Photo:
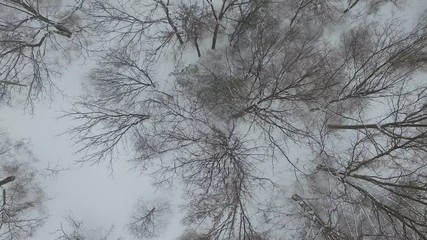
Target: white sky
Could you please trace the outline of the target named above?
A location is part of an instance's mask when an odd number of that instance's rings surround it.
[[[55,235],[51,234],[60,227],[61,222],[65,221],[63,217],[70,212],[78,219],[84,220],[85,224],[89,229],[98,230],[102,227],[107,230],[113,223],[116,227],[113,239],[122,236],[126,239],[131,239],[126,230],[125,225],[131,212],[132,208],[138,197],[151,198],[155,193],[151,187],[149,178],[141,175],[136,171],[132,171],[132,167],[124,159],[117,159],[114,163],[114,178],[110,175],[110,171],[104,164],[92,166],[84,165],[81,169],[73,163],[79,158],[72,153],[77,149],[72,146],[68,135],[60,135],[71,123],[64,119],[56,119],[71,105],[65,98],[57,95],[52,103],[37,105],[33,116],[25,112],[21,106],[14,109],[3,107],[0,111],[0,128],[4,129],[16,139],[25,138],[31,139],[33,151],[40,160],[38,164],[41,168],[59,163],[60,167],[68,167],[72,169],[61,173],[55,178],[47,178],[44,183],[46,192],[52,199],[45,204],[50,215],[45,226],[41,228],[33,238],[35,240],[45,240],[54,239]],[[77,96],[81,91],[81,79],[89,64],[82,64],[76,63],[69,66],[58,86],[69,96]],[[427,0],[409,0],[411,5],[409,13],[417,15],[427,8]],[[161,239],[173,239],[177,237],[181,229],[178,223],[173,223],[169,230]],[[169,194],[172,200],[178,197]]]

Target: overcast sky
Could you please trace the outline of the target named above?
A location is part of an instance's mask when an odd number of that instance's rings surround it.
[[[91,166],[87,164],[81,167],[75,163],[79,158],[72,153],[77,149],[70,143],[68,135],[60,135],[71,123],[64,119],[57,119],[65,110],[69,109],[72,98],[78,96],[82,89],[82,77],[90,64],[81,62],[70,65],[59,82],[58,87],[64,90],[65,96],[56,95],[52,103],[37,104],[33,115],[24,111],[22,107],[4,108],[0,109],[0,127],[6,130],[13,138],[18,139],[26,138],[31,140],[32,149],[40,161],[36,165],[41,168],[58,164],[62,167],[71,169],[58,174],[55,178],[46,178],[44,184],[46,192],[52,199],[45,204],[50,215],[45,226],[41,228],[32,239],[39,240],[54,239],[55,235],[51,233],[59,228],[64,217],[71,212],[76,218],[84,221],[87,228],[95,231],[101,228],[107,229],[112,225],[116,226],[113,239],[121,236],[125,239],[131,239],[126,230],[125,225],[138,197],[151,198],[157,195],[161,196],[166,193],[156,192],[150,186],[150,181],[148,177],[140,175],[138,171],[133,171],[131,166],[125,160],[125,155],[120,159],[114,160],[113,173],[104,164]],[[427,0],[409,0],[411,8],[404,14],[417,15],[427,9]],[[181,229],[178,223],[174,222],[167,232],[160,239],[173,239],[177,236]],[[171,193],[167,193],[172,200],[179,198]]]

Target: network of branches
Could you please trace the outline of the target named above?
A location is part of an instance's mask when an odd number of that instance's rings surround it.
[[[427,14],[420,14],[416,19],[397,14],[410,6],[411,1],[387,0],[221,0],[94,0],[78,1],[59,7],[64,13],[54,14],[48,1],[0,0],[1,11],[10,14],[0,18],[0,95],[9,98],[13,93],[25,92],[29,102],[46,88],[42,84],[58,69],[47,59],[57,47],[72,53],[72,44],[77,44],[79,51],[96,63],[87,75],[88,89],[65,116],[77,124],[67,132],[73,136],[83,157],[82,162],[106,162],[111,165],[124,143],[131,151],[129,160],[152,178],[156,187],[182,190],[184,197],[181,209],[187,231],[178,239],[226,239],[249,240],[284,239],[427,239],[427,168],[425,159],[427,148],[427,85],[423,78],[427,61]],[[171,211],[168,203],[156,202],[150,206],[139,200],[128,226],[131,233],[139,239],[156,238],[163,230]]]

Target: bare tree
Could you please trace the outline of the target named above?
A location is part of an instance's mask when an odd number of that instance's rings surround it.
[[[84,240],[89,239],[102,240],[106,240],[111,239],[111,234],[115,228],[113,226],[106,231],[100,230],[99,232],[94,230],[90,231],[84,227],[84,221],[77,219],[71,214],[70,214],[64,218],[67,224],[65,227],[62,223],[59,229],[54,232],[56,236],[55,240]]]
[[[176,239],[179,240],[207,240],[210,238],[207,235],[198,233],[194,231],[187,231],[178,238]]]
[[[426,231],[425,211],[426,207],[425,196],[425,151],[426,85],[415,80],[411,74],[422,66],[422,61],[416,61],[409,65],[405,64],[422,55],[425,50],[423,31],[416,31],[416,38],[410,38],[409,45],[405,44],[408,38],[403,38],[397,52],[392,51],[393,61],[398,61],[398,65],[392,64],[387,68],[388,73],[395,71],[392,76],[397,78],[381,77],[382,83],[373,85],[385,88],[367,98],[359,111],[341,115],[343,123],[326,123],[327,130],[322,133],[324,137],[316,143],[317,165],[307,180],[307,185],[312,187],[304,197],[296,196],[294,200],[303,205],[302,211],[311,213],[309,221],[315,225],[318,233],[334,233],[335,239],[337,235],[346,236],[337,238],[425,239]],[[372,117],[367,116],[372,110],[377,108],[374,123],[367,123]],[[343,136],[348,141],[337,143],[335,135]],[[383,86],[389,78],[393,84]],[[365,80],[364,84],[376,78]]]
[[[75,5],[64,9],[60,7],[61,2],[57,1],[41,0],[30,1],[18,0],[2,0],[0,3],[1,8],[0,29],[0,101],[10,101],[13,94],[22,92],[26,93],[26,100],[30,103],[43,94],[49,94],[54,86],[52,78],[60,73],[60,65],[53,61],[54,51],[70,49],[72,42],[81,43],[82,39],[77,37],[77,32],[81,31],[78,26],[79,22],[79,11],[82,7],[83,1],[76,1]]]
[[[0,159],[2,163],[0,167],[1,176],[6,176],[0,182],[2,190],[2,199],[0,202],[0,239],[22,239],[31,236],[35,230],[42,226],[47,216],[46,212],[44,212],[44,203],[47,199],[39,180],[40,173],[32,167],[32,162],[34,158],[24,142],[13,143],[2,135],[2,143],[0,149]]]
[[[236,38],[255,19],[257,14],[271,4],[271,1],[249,1],[235,0],[213,1],[209,0],[203,1],[185,1],[153,0],[142,3],[137,3],[129,1],[119,1],[119,2],[99,0],[91,3],[91,11],[88,12],[92,27],[99,34],[106,37],[104,41],[125,47],[130,47],[148,52],[158,58],[164,51],[169,52],[174,49],[182,49],[189,45],[195,49],[199,57],[203,55],[204,49],[202,42],[209,41],[211,49],[216,49],[220,40],[225,36]],[[151,47],[146,47],[149,42]]]
[[[325,25],[337,22],[337,16],[346,10],[336,1],[170,1],[156,0],[142,3],[130,2],[96,1],[92,3],[91,24],[103,37],[107,50],[98,55],[100,64],[88,75],[93,87],[66,116],[79,121],[78,125],[69,131],[82,146],[80,151],[87,153],[84,161],[110,159],[122,142],[130,142],[134,152],[131,161],[152,175],[158,186],[181,183],[187,196],[184,206],[186,226],[211,239],[273,239],[291,229],[285,206],[278,204],[281,199],[268,198],[287,185],[273,173],[291,170],[307,187],[304,193],[299,192],[288,200],[298,205],[293,216],[297,231],[290,233],[302,239],[397,238],[415,239],[425,237],[423,171],[424,133],[425,85],[417,83],[414,76],[423,69],[427,44],[424,18],[411,30],[400,30],[400,22],[395,19],[384,22],[361,24],[339,33],[338,41],[325,38]],[[156,214],[162,209],[144,205],[129,225],[138,237],[154,237]],[[383,113],[380,124],[366,124],[371,107],[376,101],[394,107],[392,111]],[[165,70],[160,64],[172,50],[182,53],[179,59],[173,58],[173,72],[167,80],[161,79],[154,69]],[[289,153],[291,143],[309,150],[302,161]],[[197,51],[198,60],[185,62],[185,48]],[[355,132],[338,137],[337,129],[350,129]],[[357,121],[352,125],[344,123],[350,120]],[[354,9],[355,1],[347,9]]]
[[[167,227],[168,222],[169,214],[171,210],[170,205],[167,201],[159,199],[155,200],[150,206],[141,199],[139,199],[136,204],[134,211],[131,216],[128,226],[130,233],[139,239],[151,239],[159,236]]]
[[[82,240],[86,239],[82,229],[83,225],[83,221],[75,219],[75,218],[71,216],[67,216],[65,219],[70,228],[71,226],[71,231],[67,231],[61,223],[60,229],[55,232],[61,236],[56,237],[56,240]]]
[[[406,1],[398,0],[377,0],[373,1],[349,0],[347,1],[347,5],[345,8],[344,13],[346,13],[357,6],[360,5],[364,4],[366,8],[367,8],[369,13],[379,11],[377,10],[381,8],[381,6],[391,2],[393,4],[396,6],[401,3]]]

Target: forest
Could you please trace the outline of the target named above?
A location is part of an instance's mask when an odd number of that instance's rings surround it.
[[[119,155],[125,152],[126,160],[139,174],[150,177],[150,186],[161,191],[180,192],[180,198],[137,199],[125,227],[130,239],[163,239],[171,218],[177,218],[184,228],[175,240],[250,240],[427,239],[427,2],[419,0],[0,0],[0,108],[20,108],[22,115],[36,114],[40,106],[54,103],[68,89],[61,89],[61,79],[70,64],[79,62],[88,69],[79,80],[84,88],[58,118],[71,124],[60,133],[68,137],[82,168],[93,165],[113,171]],[[32,239],[47,221],[50,195],[42,183],[46,176],[64,172],[54,167],[39,168],[35,166],[37,156],[30,147],[31,139],[15,141],[0,123],[0,239]],[[116,236],[107,228],[95,237],[86,235],[83,221],[69,215],[51,236],[57,240],[108,240],[129,238]]]

